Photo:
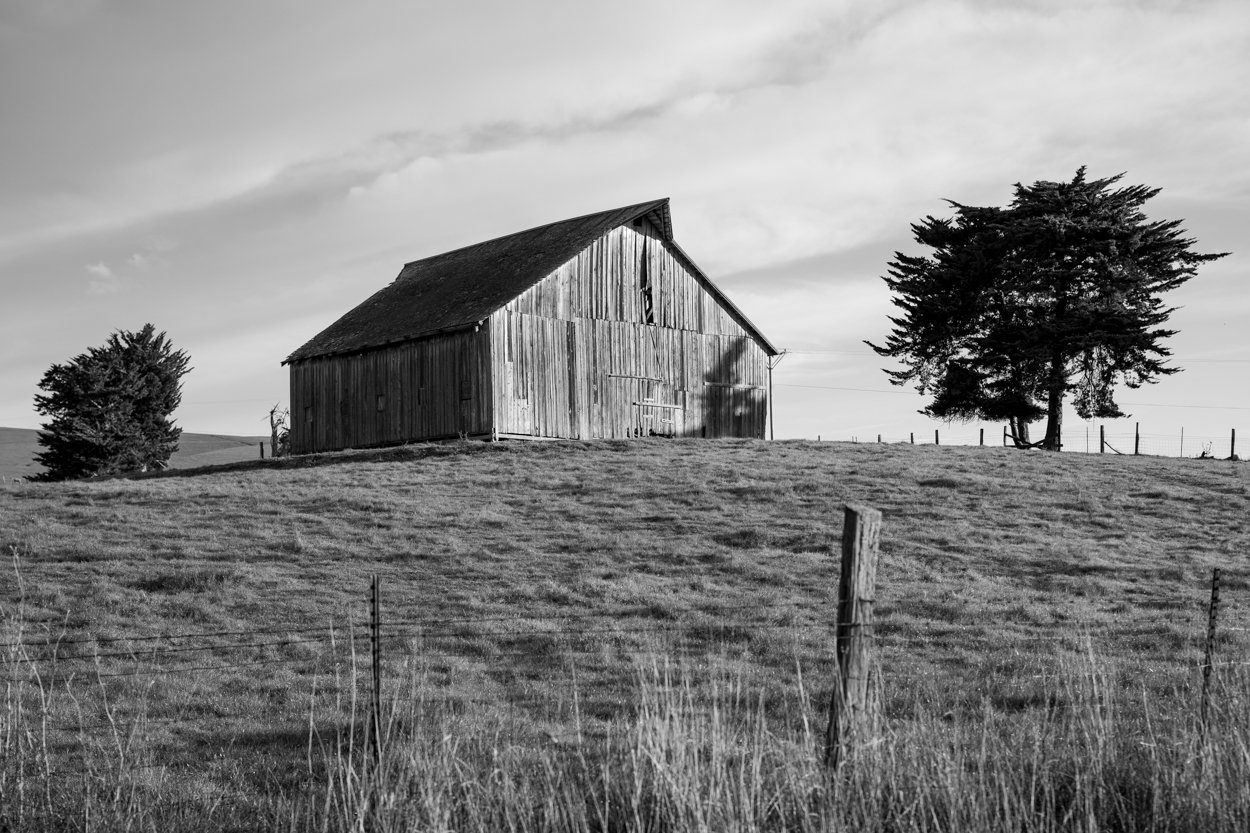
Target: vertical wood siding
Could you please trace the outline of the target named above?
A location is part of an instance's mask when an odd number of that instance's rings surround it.
[[[492,316],[489,322],[492,354],[496,357],[493,393],[495,426],[500,433],[541,437],[621,437],[653,434],[717,437],[763,437],[766,424],[767,357],[762,348],[664,244],[653,228],[615,228]]]
[[[322,357],[293,363],[290,367],[291,435],[292,452],[298,453],[393,444],[407,441],[491,432],[491,375],[488,332],[463,331],[350,355]]]
[[[664,243],[656,229],[645,224],[612,230],[491,316],[483,328],[422,339],[357,354],[314,358],[291,364],[291,450],[300,453],[469,435],[497,434],[539,437],[606,438],[656,434],[703,437],[764,437],[767,412],[767,357],[763,349]]]

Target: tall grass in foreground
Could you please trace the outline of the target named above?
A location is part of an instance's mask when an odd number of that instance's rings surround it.
[[[354,722],[329,733],[310,728],[308,778],[296,787],[273,788],[251,799],[197,793],[195,786],[162,770],[138,745],[136,729],[116,725],[101,745],[81,734],[77,754],[54,753],[46,719],[58,692],[35,676],[18,677],[30,664],[10,652],[0,719],[0,831],[67,830],[511,831],[960,831],[1244,831],[1250,828],[1250,679],[1243,675],[1223,685],[1211,723],[1203,732],[1190,708],[1116,694],[1094,663],[1065,670],[1046,683],[1050,694],[1037,706],[1007,713],[991,707],[962,716],[923,707],[889,721],[832,776],[819,764],[823,716],[803,708],[782,718],[732,677],[721,675],[704,687],[660,658],[640,667],[628,715],[592,730],[573,699],[568,730],[560,737],[515,739],[505,713],[475,710],[443,698],[414,672],[410,695],[386,711],[380,752],[369,737],[363,702]]]
[[[1250,692],[1245,677],[1223,692],[1221,712],[1204,734],[1188,712],[1164,710],[1152,702],[1121,702],[1092,665],[1057,677],[1051,705],[1007,714],[987,708],[969,719],[922,711],[888,725],[832,776],[820,764],[818,715],[808,714],[789,732],[769,729],[761,703],[750,700],[732,680],[715,685],[710,699],[695,696],[690,681],[654,665],[639,676],[635,714],[598,739],[538,747],[508,743],[505,731],[419,698],[390,716],[380,755],[357,743],[336,745],[320,788],[284,805],[284,826],[290,830],[673,831],[1244,831],[1250,828]]]

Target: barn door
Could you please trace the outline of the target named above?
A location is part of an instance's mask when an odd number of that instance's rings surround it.
[[[658,436],[671,437],[682,436],[684,432],[684,408],[671,404],[641,402],[635,406],[638,412],[638,428],[641,436]]]
[[[659,436],[670,437],[681,436],[684,432],[684,395],[668,383],[651,380],[645,380],[641,385],[643,396],[633,404],[637,411],[637,434],[641,436]]]
[[[685,429],[685,412],[684,393],[675,390],[673,385],[653,378],[613,375],[606,375],[600,380],[598,414],[603,437],[612,438],[658,436],[681,436]]]

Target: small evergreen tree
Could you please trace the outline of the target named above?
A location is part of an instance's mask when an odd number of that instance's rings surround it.
[[[45,469],[39,479],[56,480],[163,468],[177,447],[181,429],[173,425],[170,416],[181,402],[181,378],[189,372],[189,355],[173,349],[164,332],[159,333],[148,323],[137,333],[117,330],[102,347],[92,348],[66,363],[51,365],[38,386],[46,393],[35,395],[36,411],[49,418],[38,435],[38,442],[45,450],[36,456]]]
[[[895,255],[884,278],[902,315],[890,318],[894,328],[883,347],[867,342],[878,354],[902,360],[904,369],[886,372],[894,385],[914,383],[922,394],[933,394],[932,403],[920,413],[940,418],[1009,421],[1017,446],[1060,450],[1062,408],[1065,397],[1073,392],[1076,411],[1082,418],[1123,416],[1112,395],[1119,382],[1133,388],[1179,370],[1164,363],[1170,352],[1161,342],[1176,331],[1159,328],[1174,310],[1164,307],[1159,296],[1194,277],[1198,265],[1226,255],[1194,253],[1179,221],[1148,221],[1140,207],[1160,191],[1139,185],[1113,189],[1123,175],[1090,181],[1081,167],[1070,182],[1037,182],[1027,187],[1016,183],[1014,200],[1007,208],[966,206],[953,202],[954,219],[927,218],[911,227],[916,241],[934,250],[931,256]],[[1028,424],[1046,417],[1046,434],[1040,443],[1029,442]]]

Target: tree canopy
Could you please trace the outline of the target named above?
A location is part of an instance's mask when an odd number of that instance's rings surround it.
[[[927,217],[911,226],[915,240],[933,252],[917,256],[896,252],[884,279],[901,314],[890,318],[893,328],[883,346],[865,342],[881,356],[899,359],[903,369],[886,371],[893,385],[913,384],[933,401],[920,413],[950,420],[984,419],[1008,422],[1019,447],[1061,448],[1062,406],[1069,393],[1081,418],[1124,416],[1113,396],[1119,383],[1134,388],[1180,370],[1166,362],[1170,352],[1163,342],[1176,332],[1162,327],[1174,309],[1164,306],[1160,296],[1193,278],[1199,265],[1227,254],[1196,254],[1179,221],[1149,221],[1141,209],[1160,189],[1139,185],[1115,187],[1124,174],[1089,181],[1082,166],[1071,181],[1015,184],[1013,201],[1005,208],[966,206],[950,200],[954,218]],[[1029,424],[1045,417],[1046,434],[1040,443],[1029,442]]]
[[[40,479],[56,480],[163,468],[177,447],[181,431],[169,417],[181,402],[181,378],[190,371],[188,354],[174,349],[164,332],[158,333],[150,323],[137,332],[116,331],[102,347],[95,347],[63,364],[52,364],[38,386],[46,393],[35,395],[36,411],[48,418],[37,438],[44,450],[36,456],[45,469]]]

